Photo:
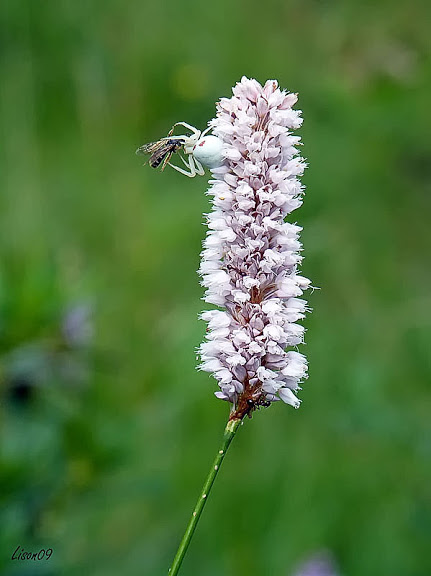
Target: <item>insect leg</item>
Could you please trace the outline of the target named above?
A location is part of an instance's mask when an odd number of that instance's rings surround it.
[[[161,169],[161,171],[165,171],[164,170],[167,164],[169,164],[169,161],[173,153],[171,150],[166,156],[163,162]]]

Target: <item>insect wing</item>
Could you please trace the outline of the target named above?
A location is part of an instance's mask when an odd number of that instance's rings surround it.
[[[177,152],[184,144],[185,140],[181,137],[166,137],[155,142],[151,142],[143,145],[136,150],[136,154],[148,154],[151,156],[148,160],[149,165],[153,168],[158,168],[162,163],[162,171],[170,159],[173,153]]]
[[[141,146],[136,150],[136,154],[152,154],[163,147],[165,142],[161,141],[156,141],[158,142],[152,142],[145,144]]]
[[[149,159],[149,163],[151,167],[156,168],[164,161],[167,156],[171,157],[172,153],[171,149],[169,146],[165,146],[158,149],[156,149]]]

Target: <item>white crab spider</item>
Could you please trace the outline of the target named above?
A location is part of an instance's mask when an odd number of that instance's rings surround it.
[[[178,136],[170,136],[170,139],[182,140],[184,153],[188,156],[187,161],[179,154],[182,161],[189,170],[185,170],[168,162],[169,166],[181,173],[189,177],[193,177],[197,175],[204,175],[204,170],[203,165],[209,168],[215,168],[220,166],[223,162],[222,149],[223,143],[219,138],[213,135],[206,135],[211,128],[208,128],[202,132],[185,122],[177,122],[173,126],[181,125],[188,129],[193,133],[189,136],[184,135]]]

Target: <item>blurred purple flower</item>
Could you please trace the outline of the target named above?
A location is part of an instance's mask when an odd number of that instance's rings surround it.
[[[302,204],[303,187],[298,178],[303,173],[305,165],[296,148],[301,139],[290,132],[301,125],[300,111],[291,109],[297,100],[297,95],[280,90],[276,81],[270,80],[262,87],[257,81],[244,78],[233,89],[233,98],[222,98],[217,106],[217,116],[210,124],[215,135],[223,141],[223,166],[212,169],[214,179],[208,194],[213,197],[213,210],[207,217],[209,230],[204,242],[200,270],[203,285],[206,289],[204,300],[223,309],[204,312],[201,317],[209,323],[206,341],[200,347],[201,362],[200,369],[213,373],[221,389],[215,395],[234,404],[231,418],[242,418],[258,407],[280,399],[297,408],[301,402],[294,393],[300,389],[299,384],[307,375],[307,358],[295,351],[285,351],[286,347],[296,346],[303,342],[304,328],[296,322],[303,318],[307,309],[307,302],[300,297],[311,282],[297,273],[301,259],[300,227],[295,224],[284,222],[284,218]]]
[[[312,555],[312,556],[299,566],[299,568],[294,572],[293,576],[339,576],[339,574],[335,567],[335,565],[331,554],[326,551],[322,551]]]
[[[34,395],[37,389],[52,383],[62,383],[77,386],[83,385],[87,382],[90,372],[88,353],[91,349],[93,334],[93,313],[91,307],[83,302],[69,308],[59,320],[54,338],[37,340],[33,342],[24,342],[0,357],[0,383],[12,401],[23,404],[29,401]]]
[[[93,331],[92,310],[89,304],[82,303],[70,307],[65,313],[62,320],[62,324],[61,328],[64,339],[68,346],[72,348],[84,348],[89,346],[93,338]]]

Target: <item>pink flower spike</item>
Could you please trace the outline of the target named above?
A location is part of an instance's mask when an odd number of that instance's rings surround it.
[[[300,298],[311,282],[299,274],[302,246],[299,240],[300,227],[295,224],[284,222],[285,217],[301,205],[304,188],[299,180],[306,165],[296,149],[301,139],[290,132],[302,124],[301,112],[292,108],[298,95],[280,90],[275,80],[268,80],[263,87],[256,80],[243,77],[233,90],[231,99],[222,98],[217,105],[217,117],[210,122],[214,135],[223,140],[223,166],[212,170],[213,178],[208,194],[212,198],[213,210],[207,217],[208,228],[199,272],[206,290],[204,300],[222,308],[201,314],[209,324],[205,342],[200,346],[201,369],[212,373],[217,380],[220,390],[215,393],[218,398],[229,401],[232,405],[230,420],[241,419],[258,408],[279,400],[298,408],[300,403],[295,393],[307,375],[307,362],[305,356],[287,348],[303,342],[304,328],[297,323],[308,310],[306,301]]]

